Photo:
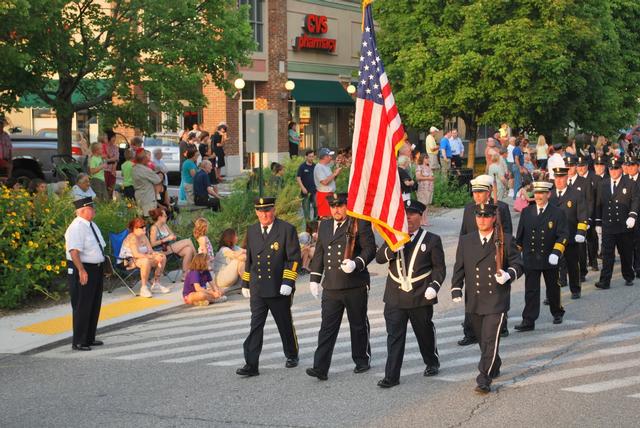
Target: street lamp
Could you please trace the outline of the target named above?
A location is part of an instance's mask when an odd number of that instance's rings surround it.
[[[288,91],[287,98],[289,100],[291,92],[295,89],[295,82],[291,80],[288,80],[284,85],[286,90]],[[291,116],[293,121],[297,120],[296,119],[296,103],[295,99],[291,98],[292,102],[292,114]]]
[[[347,89],[348,94],[352,95],[356,92],[356,88],[353,84],[349,84],[351,85],[348,85],[346,91]]]
[[[241,78],[239,78],[234,81],[234,87],[236,88],[238,96],[238,137],[239,163],[239,167],[238,171],[241,173],[244,169],[243,160],[243,125],[242,102],[242,90],[244,89],[246,82]]]

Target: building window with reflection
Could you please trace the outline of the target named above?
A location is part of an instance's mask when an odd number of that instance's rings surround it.
[[[249,22],[252,28],[255,41],[257,45],[256,52],[263,52],[264,38],[264,15],[263,10],[264,0],[239,0],[239,5],[249,5]]]

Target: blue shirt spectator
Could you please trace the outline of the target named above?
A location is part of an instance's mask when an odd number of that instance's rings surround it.
[[[200,169],[193,178],[193,184],[194,194],[196,197],[200,197],[207,198],[208,194],[207,190],[211,183],[210,178],[207,172],[202,169]]]
[[[186,159],[183,164],[181,172],[182,183],[187,184],[193,184],[193,178],[190,173],[189,171],[192,170],[196,170],[197,172],[197,167],[194,161],[190,159]]]
[[[314,164],[312,159],[310,165],[307,159],[299,167],[297,173],[297,177],[299,177],[302,184],[307,190],[310,193],[316,193],[316,187],[314,177],[315,162]]]
[[[463,154],[464,148],[462,141],[459,137],[455,137],[450,139],[449,142],[451,153],[454,156],[459,156]]]
[[[440,146],[440,151],[444,150],[446,155],[447,159],[451,159],[452,153],[450,142],[446,137],[442,137],[439,144]]]
[[[513,153],[514,161],[515,163],[515,158],[518,158],[519,160],[519,165],[520,167],[524,167],[524,154],[522,150],[519,145],[513,149]]]

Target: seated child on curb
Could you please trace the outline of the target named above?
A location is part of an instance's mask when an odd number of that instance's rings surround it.
[[[191,262],[189,268],[190,269],[185,278],[183,289],[183,299],[186,304],[201,306],[205,306],[211,303],[220,303],[226,301],[227,298],[222,290],[213,283],[207,260],[207,255],[202,253],[196,255]]]

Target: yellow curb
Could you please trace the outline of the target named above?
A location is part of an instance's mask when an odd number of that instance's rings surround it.
[[[135,297],[101,306],[101,308],[99,320],[103,321],[151,308],[167,304],[172,302],[164,299]],[[54,335],[72,331],[72,315],[66,315],[18,328],[17,331],[47,335]]]

